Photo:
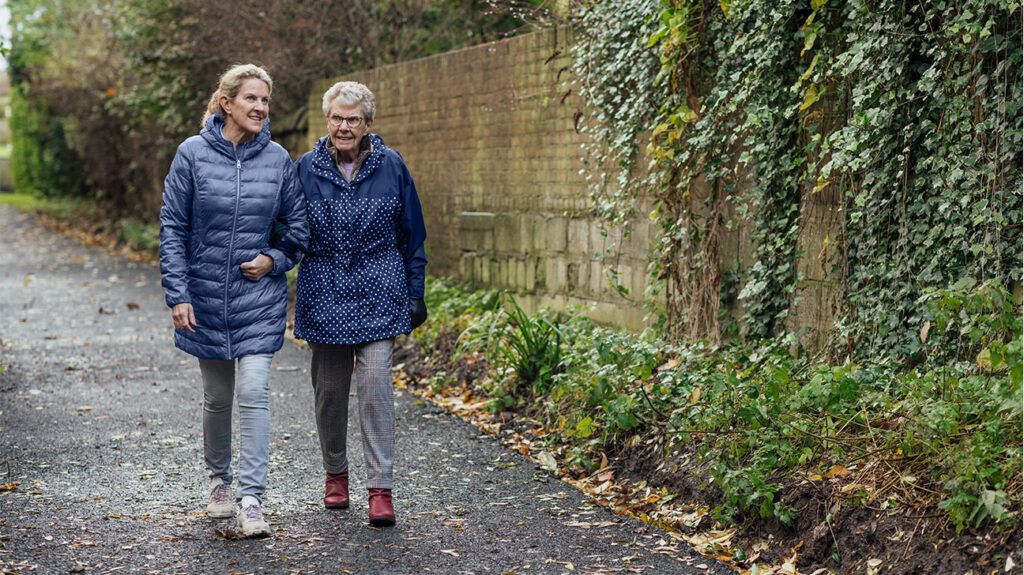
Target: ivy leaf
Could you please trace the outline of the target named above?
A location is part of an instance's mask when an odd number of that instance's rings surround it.
[[[719,0],[720,7],[727,21],[730,17],[729,11],[731,3],[730,0]]]
[[[813,72],[819,60],[820,52],[814,55],[811,62],[806,70],[802,75],[800,79],[801,83],[809,79]]]
[[[804,45],[800,55],[804,56],[806,52],[810,50],[813,46],[817,37],[817,31],[813,29],[808,31],[805,37],[804,41]]]
[[[593,420],[588,416],[578,422],[576,428],[575,433],[576,437],[583,438],[589,438],[593,433],[594,429]]]
[[[812,83],[805,92],[803,101],[799,109],[801,113],[806,110],[817,102],[825,92],[825,88]]]

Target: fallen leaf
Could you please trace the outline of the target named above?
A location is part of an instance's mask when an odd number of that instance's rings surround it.
[[[18,481],[14,481],[6,484],[0,485],[0,492],[6,492],[16,490],[21,483]]]
[[[668,361],[657,368],[658,371],[662,371],[672,369],[674,369],[680,365],[681,361],[677,358],[672,358],[668,360]]]
[[[835,464],[829,471],[824,474],[824,477],[829,478],[839,478],[851,476],[851,472],[844,466],[840,464]]]
[[[140,308],[139,304],[130,302],[125,304],[128,310],[133,311],[140,309]]]
[[[214,531],[216,535],[219,539],[229,540],[234,539],[238,539],[240,538],[238,533],[232,529],[229,528],[225,529],[216,528]]]
[[[537,459],[541,468],[552,472],[556,472],[558,467],[556,459],[548,452],[544,451],[538,454]]]
[[[695,387],[690,394],[689,403],[693,405],[697,404],[700,400],[702,392],[700,387]]]

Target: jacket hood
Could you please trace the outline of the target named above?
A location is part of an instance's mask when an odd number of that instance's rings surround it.
[[[222,131],[226,121],[218,114],[212,114],[207,119],[205,125],[200,134],[210,145],[214,149],[230,158],[242,160],[247,160],[262,151],[271,141],[270,124],[269,118],[265,121],[261,130],[252,140],[238,145],[236,150],[234,144],[223,136]]]

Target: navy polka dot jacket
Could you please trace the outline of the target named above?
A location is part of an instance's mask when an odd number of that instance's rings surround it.
[[[309,249],[300,266],[298,277],[295,328],[295,337],[315,343],[351,345],[386,339],[411,331],[410,298],[423,298],[426,261],[424,245],[426,235],[421,206],[413,180],[401,156],[386,146],[378,135],[370,134],[371,153],[351,182],[344,180],[328,151],[326,136],[297,162],[297,173],[307,203],[311,235]]]
[[[270,139],[269,121],[252,141],[235,146],[222,136],[223,119],[211,115],[201,133],[180,144],[165,181],[161,219],[160,263],[167,306],[191,302],[198,325],[194,333],[175,329],[175,346],[199,358],[227,360],[254,354],[274,353],[282,347],[286,320],[287,294],[285,272],[295,266],[308,242],[308,226],[305,202],[288,153]],[[239,266],[262,253],[274,259],[273,271],[256,282],[246,279]]]

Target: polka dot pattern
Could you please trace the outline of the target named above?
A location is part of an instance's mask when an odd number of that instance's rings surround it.
[[[309,248],[300,266],[298,279],[295,330],[296,337],[314,343],[351,345],[390,338],[411,331],[406,266],[399,245],[398,221],[401,207],[398,188],[381,167],[385,159],[385,147],[379,137],[371,140],[372,152],[351,183],[342,178],[321,140],[314,150],[308,168],[315,178],[301,177],[307,162],[299,163],[300,177],[305,187],[315,186],[315,190],[305,189],[311,236]]]

